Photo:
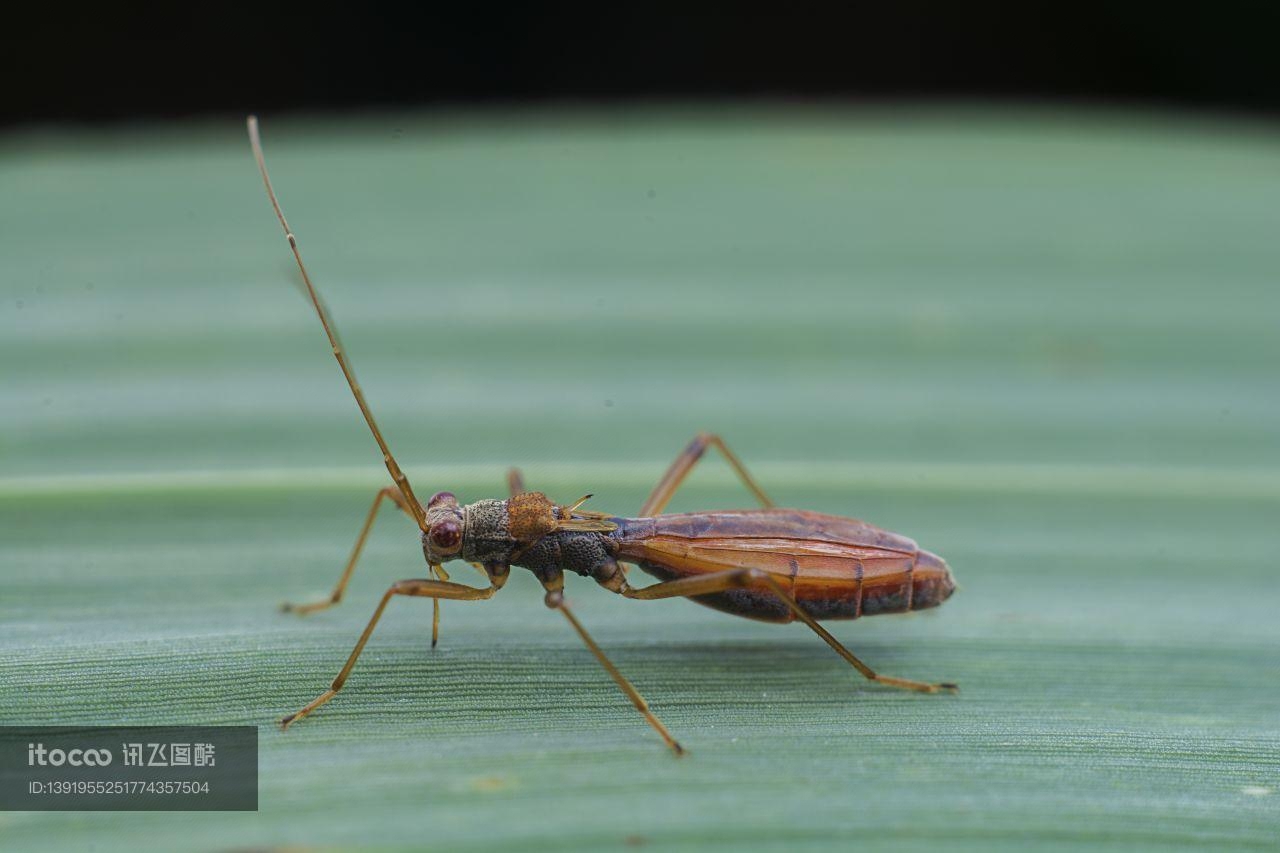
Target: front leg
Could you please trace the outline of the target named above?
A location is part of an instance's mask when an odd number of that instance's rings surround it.
[[[330,595],[325,599],[309,603],[297,604],[287,602],[281,605],[281,611],[304,615],[326,609],[339,603],[342,599],[373,525],[382,501],[387,498],[412,519],[413,514],[399,490],[393,487],[387,487],[380,490],[375,497],[343,571]]]
[[[385,593],[343,667],[328,689],[298,711],[284,717],[279,722],[282,729],[307,716],[333,698],[342,688],[391,598],[397,596],[429,597],[433,599],[482,600],[492,597],[501,586],[506,575],[491,574],[491,585],[487,588],[476,588],[457,583],[425,579],[402,580],[391,586]]]

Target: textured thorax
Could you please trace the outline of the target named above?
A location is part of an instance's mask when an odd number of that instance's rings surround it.
[[[491,499],[478,501],[463,507],[463,547],[458,557],[469,562],[490,563],[504,563],[508,561],[515,544],[510,532],[507,501]]]
[[[608,538],[600,533],[557,530],[556,523],[560,517],[560,509],[539,493],[527,493],[505,500],[481,500],[463,507],[463,546],[457,557],[470,562],[509,564],[529,569],[542,579],[550,579],[562,570],[599,579],[611,577],[617,568],[610,550]]]

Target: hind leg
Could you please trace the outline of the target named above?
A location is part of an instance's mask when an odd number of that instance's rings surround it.
[[[687,597],[721,592],[737,588],[764,588],[769,590],[783,602],[795,616],[827,643],[831,648],[867,679],[893,687],[924,693],[957,692],[959,687],[950,683],[928,683],[879,674],[852,653],[803,609],[789,592],[769,573],[758,569],[744,568],[662,582],[640,589],[624,585],[620,591],[625,597],[640,600],[654,600],[676,597]]]
[[[744,484],[766,509],[775,505],[750,475],[736,455],[732,452],[718,435],[700,432],[679,455],[663,476],[640,510],[640,517],[660,515],[680,486],[708,449],[714,447],[718,449],[738,475]]]
[[[764,507],[770,508],[775,505],[753,478],[739,459],[727,446],[720,436],[700,431],[677,457],[655,487],[643,505],[639,513],[641,517],[660,515],[692,470],[711,447],[717,448],[735,471],[744,484]],[[507,474],[508,493],[513,496],[525,492],[526,488],[520,468],[512,467]]]

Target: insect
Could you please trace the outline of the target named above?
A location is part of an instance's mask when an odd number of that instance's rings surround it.
[[[565,572],[588,577],[610,592],[641,601],[683,597],[736,616],[781,623],[800,620],[867,679],[889,686],[926,693],[957,690],[956,685],[927,683],[878,674],[855,656],[822,626],[819,620],[848,619],[934,607],[948,599],[955,587],[947,564],[909,539],[857,520],[776,507],[718,435],[698,434],[670,466],[636,517],[621,517],[582,508],[591,494],[571,504],[556,504],[541,492],[527,491],[517,468],[508,472],[508,497],[461,505],[450,491],[439,491],[422,504],[388,447],[353,372],[328,311],[312,283],[268,176],[256,118],[250,115],[247,124],[252,149],[272,207],[286,235],[308,297],[319,318],[335,356],[394,483],[377,493],[342,574],[328,599],[283,608],[304,615],[340,603],[382,501],[389,500],[416,523],[430,576],[397,581],[385,592],[337,677],[314,700],[279,721],[283,729],[316,711],[340,692],[391,599],[402,595],[433,599],[432,646],[438,642],[440,600],[476,601],[489,599],[505,586],[512,566],[529,569],[545,587],[545,605],[560,612],[638,711],[677,756],[684,751],[633,685],[621,674],[570,609],[563,594]],[[684,479],[710,448],[718,449],[761,505],[760,509],[662,514]],[[471,563],[483,573],[489,585],[479,588],[452,581],[443,564],[457,559]],[[635,565],[659,581],[643,587],[631,586],[623,564]]]

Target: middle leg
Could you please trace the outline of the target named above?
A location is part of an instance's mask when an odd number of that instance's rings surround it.
[[[672,736],[664,724],[652,713],[647,702],[630,682],[616,667],[596,643],[566,604],[563,593],[563,576],[558,576],[542,582],[546,591],[545,602],[548,607],[560,611],[610,676],[629,699],[637,710],[661,737],[676,756],[684,755],[684,749]]]

